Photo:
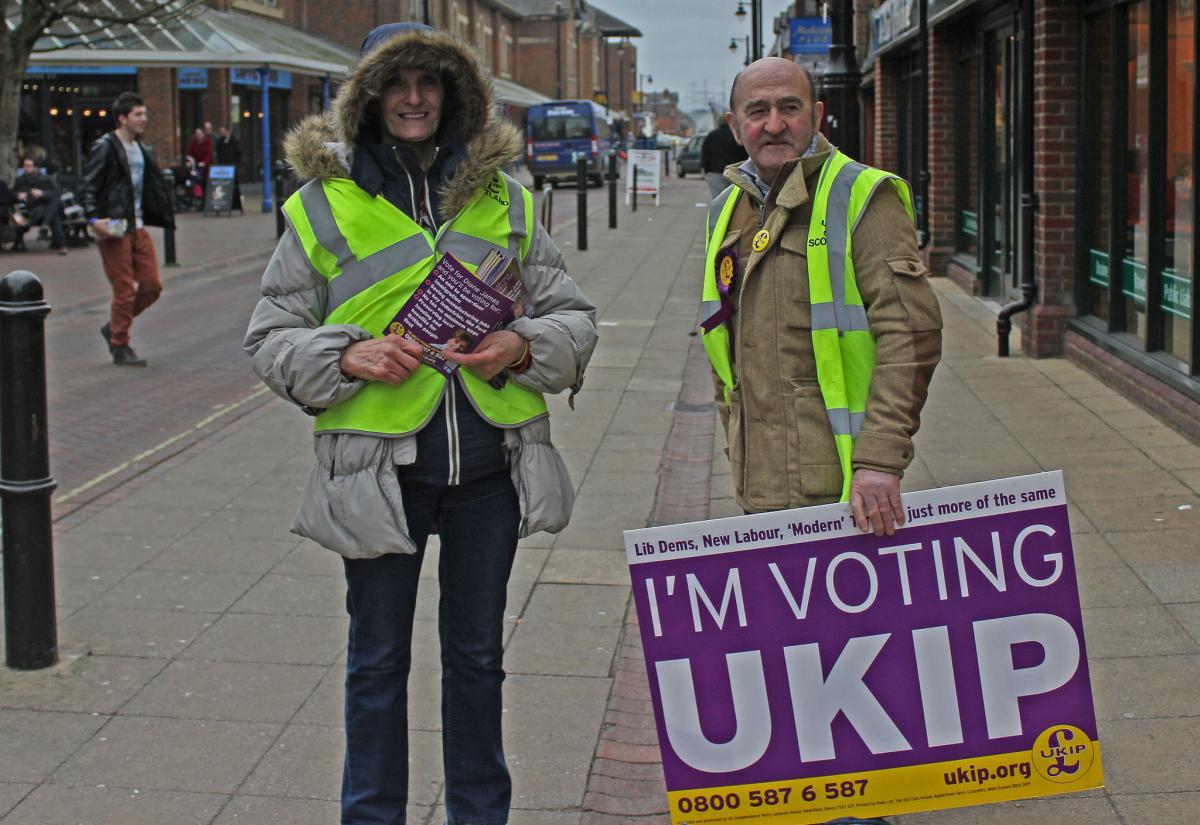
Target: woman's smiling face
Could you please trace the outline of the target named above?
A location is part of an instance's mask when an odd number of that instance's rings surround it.
[[[395,140],[406,143],[419,144],[433,138],[439,126],[444,98],[444,88],[440,79],[437,75],[422,69],[402,69],[394,84],[384,90],[381,100],[381,109],[387,130]]]

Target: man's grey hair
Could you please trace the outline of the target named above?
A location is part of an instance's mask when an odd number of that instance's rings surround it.
[[[819,77],[814,75],[809,68],[802,64],[796,64],[808,80],[812,94],[810,102],[814,105],[821,100],[821,86]],[[735,112],[735,96],[737,83],[744,69],[735,76],[731,88],[729,102],[729,112]]]

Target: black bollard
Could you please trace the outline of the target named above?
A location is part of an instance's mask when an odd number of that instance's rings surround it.
[[[580,154],[577,161],[577,248],[581,251],[587,251],[587,169],[588,163],[586,155]]]
[[[49,475],[44,324],[51,307],[44,301],[42,285],[33,273],[17,270],[0,279],[0,485],[5,608],[6,664],[13,669],[31,670],[53,666],[57,661],[57,646],[50,497],[57,485]]]
[[[546,182],[543,187],[541,193],[541,214],[540,221],[548,234],[552,232],[553,210],[553,201],[554,191],[553,186],[550,182]]]
[[[636,212],[637,208],[638,188],[638,168],[636,163],[634,163],[632,173],[631,196],[631,211]]]
[[[164,227],[164,266],[174,267],[178,265],[176,254],[175,231],[173,227]],[[163,171],[164,182],[170,203],[174,204],[175,190],[175,184],[173,172],[168,169]],[[172,207],[172,219],[174,212]]]
[[[274,170],[275,214],[275,227],[277,240],[283,236],[285,226],[283,206],[290,193],[284,193],[284,181],[287,169],[286,161],[280,160],[273,165]]]
[[[609,229],[617,229],[617,182],[618,178],[617,165],[617,157],[616,153],[611,153],[609,159],[608,181],[609,209]]]

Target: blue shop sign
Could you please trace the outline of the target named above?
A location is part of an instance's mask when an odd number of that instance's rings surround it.
[[[832,21],[817,17],[789,18],[789,30],[790,40],[789,51],[793,54],[827,54],[831,46],[832,40]]]
[[[261,86],[260,69],[234,68],[231,72],[231,82],[235,84]],[[268,88],[292,89],[292,77],[291,72],[271,69],[268,74]]]
[[[208,70],[205,68],[189,67],[181,67],[177,69],[178,88],[182,90],[199,90],[208,88]]]
[[[136,75],[137,69],[133,66],[95,66],[73,65],[51,65],[38,64],[28,66],[25,75],[36,76],[72,75]]]

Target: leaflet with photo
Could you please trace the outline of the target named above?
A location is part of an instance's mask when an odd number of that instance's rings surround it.
[[[472,352],[482,338],[528,310],[528,296],[524,289],[517,260],[495,248],[484,259],[474,274],[450,253],[444,254],[422,284],[418,287],[383,331],[384,335],[399,334],[422,345],[421,361],[449,377],[459,365],[445,359],[443,352]]]

